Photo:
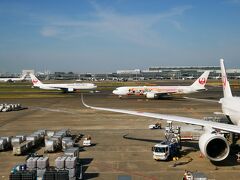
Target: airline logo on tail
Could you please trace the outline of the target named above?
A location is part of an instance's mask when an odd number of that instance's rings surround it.
[[[32,81],[33,85],[34,84],[38,83],[38,80],[34,78]]]
[[[225,75],[222,77],[222,82],[224,89],[226,87],[226,83],[227,79]]]
[[[206,78],[199,78],[199,82],[198,80],[199,84],[203,85],[206,84],[206,80],[207,82]]]

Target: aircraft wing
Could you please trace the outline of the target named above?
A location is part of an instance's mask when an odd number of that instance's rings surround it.
[[[202,120],[202,119],[191,118],[178,116],[154,113],[143,112],[130,110],[117,109],[109,108],[98,107],[90,106],[84,103],[83,99],[82,97],[82,102],[84,106],[93,109],[107,111],[121,113],[139,116],[152,118],[166,120],[172,121],[179,122],[196,125],[202,126],[207,128],[211,128],[219,130],[223,130],[229,132],[237,133],[240,134],[240,127],[235,125],[228,124],[215,122]]]

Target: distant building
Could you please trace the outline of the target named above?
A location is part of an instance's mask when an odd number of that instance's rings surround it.
[[[141,70],[139,69],[135,69],[133,70],[117,70],[117,74],[140,74],[141,72]]]
[[[33,74],[36,72],[33,70],[22,70],[22,74],[28,74],[26,75]]]

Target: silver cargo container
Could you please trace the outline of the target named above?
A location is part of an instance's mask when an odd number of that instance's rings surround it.
[[[65,163],[66,157],[58,157],[57,159],[56,157],[55,164],[56,169],[61,170],[63,170],[65,167]]]
[[[76,166],[77,158],[75,157],[67,157],[65,161],[65,168],[70,169],[77,167]]]
[[[38,180],[42,180],[43,180],[43,177],[45,173],[46,169],[37,169],[37,174]],[[41,178],[42,178],[42,179],[41,179]]]
[[[45,139],[45,151],[48,152],[52,152],[56,151],[59,147],[59,144],[58,139],[51,138],[49,139]]]
[[[24,143],[20,144],[17,146],[13,146],[13,154],[16,155],[21,155],[27,151],[27,145],[25,141]]]
[[[37,161],[37,169],[44,169],[48,167],[49,165],[49,158],[47,157],[39,157]]]
[[[64,151],[69,148],[74,146],[74,142],[71,137],[64,137],[62,140],[62,150]]]
[[[26,136],[24,135],[16,135],[16,137],[20,137],[22,142],[26,140]]]
[[[8,144],[6,139],[4,139],[0,138],[0,151],[6,150],[7,146],[7,144]]]
[[[48,130],[47,132],[46,130],[46,133],[47,137],[51,137],[56,133],[53,131]]]
[[[22,139],[23,138],[17,137],[13,137],[11,140],[11,145],[13,146],[17,146],[23,142]]]
[[[35,136],[30,135],[32,136],[27,136],[26,139],[26,141],[32,141],[32,146],[35,146],[37,143],[37,137]]]
[[[76,169],[74,168],[72,169],[65,169],[69,171],[69,178],[72,178],[76,176]]]
[[[4,136],[0,138],[2,139],[6,139],[9,144],[11,144],[11,142],[12,136]]]
[[[77,147],[72,147],[67,149],[66,149],[64,153],[64,156],[71,157],[75,157],[79,158],[79,148]]]
[[[37,161],[39,157],[31,157],[27,159],[27,169],[30,170],[36,170],[37,166]]]
[[[4,150],[7,150],[11,148],[11,142],[12,136],[4,136],[0,138],[1,139],[5,139],[4,142],[6,139],[6,143],[4,147]]]

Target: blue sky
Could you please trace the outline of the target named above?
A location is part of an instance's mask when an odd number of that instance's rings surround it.
[[[236,68],[240,68],[240,0],[204,0],[200,1],[192,0],[114,0],[116,1],[108,0],[43,0],[39,1],[27,0],[0,0],[0,72],[19,72],[23,69],[33,69],[42,71],[47,69],[53,71],[96,72],[113,72],[119,69],[132,69],[136,68],[145,69],[151,66],[176,66],[199,65],[203,66],[219,64],[219,58],[223,57],[227,67]]]

